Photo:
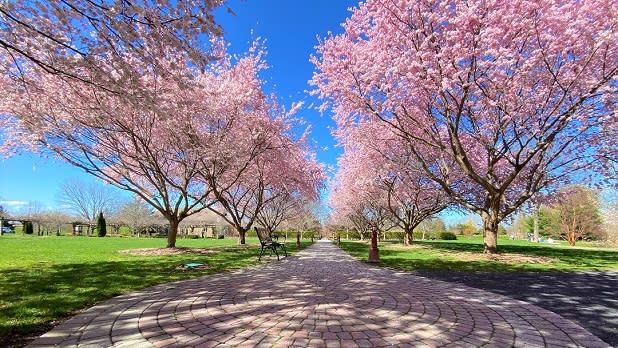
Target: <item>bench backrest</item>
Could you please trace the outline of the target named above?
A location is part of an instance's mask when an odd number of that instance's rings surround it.
[[[254,228],[259,239],[261,244],[264,245],[268,244],[272,244],[272,238],[268,230],[264,228],[254,227]]]

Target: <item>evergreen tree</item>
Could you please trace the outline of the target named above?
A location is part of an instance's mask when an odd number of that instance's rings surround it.
[[[98,236],[101,237],[105,237],[107,231],[106,230],[106,222],[102,212],[100,212],[100,213],[97,220],[97,226]]]
[[[23,233],[26,234],[30,235],[33,234],[33,225],[31,221],[25,221],[23,224]]]
[[[554,204],[554,206],[548,206],[542,205],[539,209],[539,235],[545,237],[549,237],[557,239],[560,239],[561,234],[560,221],[560,215],[557,209],[558,204]],[[526,233],[533,233],[534,225],[534,220],[533,216],[526,216]]]

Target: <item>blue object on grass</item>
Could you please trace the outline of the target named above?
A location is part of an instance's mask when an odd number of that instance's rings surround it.
[[[184,265],[184,268],[189,269],[193,269],[198,268],[204,265],[200,263],[188,263]]]

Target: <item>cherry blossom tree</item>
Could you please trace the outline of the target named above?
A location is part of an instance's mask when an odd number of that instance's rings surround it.
[[[224,161],[251,156],[245,152],[253,139],[251,131],[252,115],[261,113],[265,100],[257,74],[264,65],[259,51],[253,50],[248,54],[235,60],[221,50],[222,58],[210,64],[206,70],[197,70],[183,54],[171,51],[159,59],[159,63],[168,66],[162,74],[147,62],[133,60],[134,69],[142,72],[139,86],[148,92],[128,98],[83,82],[48,73],[35,65],[22,74],[4,74],[3,85],[5,92],[0,98],[0,114],[11,115],[15,123],[11,138],[50,150],[62,159],[111,184],[134,193],[162,214],[169,223],[167,247],[174,247],[179,223],[185,218],[211,206],[217,198],[208,180],[203,180],[204,172],[216,177],[239,178],[246,169],[238,160]],[[110,76],[119,75],[113,65],[106,65]],[[222,140],[221,133],[229,135]],[[266,124],[263,116],[257,116]]]
[[[135,193],[160,212],[169,222],[168,247],[174,247],[178,223],[187,216],[206,208],[205,200],[210,190],[193,180],[201,163],[198,155],[204,149],[196,149],[196,144],[185,140],[187,131],[198,114],[218,115],[223,112],[229,96],[243,92],[245,106],[256,92],[252,90],[224,90],[220,83],[236,75],[241,84],[252,78],[252,71],[246,73],[225,63],[212,63],[213,59],[225,58],[221,42],[210,39],[222,34],[212,15],[213,8],[222,4],[220,0],[142,1],[131,2],[116,0],[103,1],[67,0],[63,1],[14,1],[0,3],[0,85],[5,92],[0,98],[1,153],[10,155],[19,145],[26,144],[38,151],[42,147],[47,148],[66,161],[112,184]],[[193,96],[197,103],[189,103],[188,96]],[[228,103],[229,107],[238,107],[239,103]],[[233,83],[224,84],[228,88],[233,88]]]
[[[215,22],[211,10],[223,4],[223,0],[180,0],[176,1],[160,0],[131,1],[115,0],[92,1],[88,0],[36,1],[12,1],[0,2],[0,66],[23,66],[34,65],[45,72],[69,79],[74,79],[94,87],[124,95],[132,95],[140,81],[137,67],[132,61],[139,60],[155,69],[163,71],[168,67],[160,63],[160,56],[171,49],[178,52],[184,52],[197,67],[205,67],[212,58],[212,53],[208,48],[208,41],[205,37],[222,35],[222,30]],[[105,58],[115,69],[115,73],[122,76],[109,75],[109,70],[101,64],[101,58]]]
[[[539,190],[575,179],[585,170],[600,170],[599,150],[609,143],[608,136],[600,130],[615,118],[618,68],[618,2],[601,0],[565,2],[547,0],[499,1],[408,1],[388,2],[368,0],[355,9],[343,25],[344,33],[328,37],[319,44],[317,56],[312,58],[317,70],[312,80],[318,95],[324,99],[323,109],[331,108],[341,133],[366,123],[374,123],[398,134],[425,173],[460,205],[481,215],[483,220],[485,252],[496,253],[498,225]]]
[[[409,246],[412,242],[414,229],[424,220],[433,216],[448,207],[449,201],[444,192],[436,188],[434,183],[417,171],[413,170],[408,172],[400,172],[384,179],[382,188],[386,190],[388,196],[387,203],[395,222],[404,230],[404,244]]]
[[[337,178],[343,183],[357,185],[359,181],[364,182],[370,187],[368,191],[376,191],[385,196],[386,205],[390,213],[390,217],[394,223],[404,230],[404,244],[409,246],[412,241],[414,229],[424,220],[444,210],[451,202],[447,195],[435,182],[428,178],[416,162],[415,157],[397,135],[387,129],[371,131],[367,128],[377,126],[383,128],[380,124],[360,124],[353,129],[349,129],[335,133],[339,142],[344,145],[344,153],[339,162],[340,167],[344,167],[340,172],[346,178]],[[374,137],[366,137],[368,133],[374,134]]]
[[[218,214],[235,228],[239,235],[239,244],[245,244],[245,235],[257,219],[264,225],[266,212],[280,204],[287,205],[287,198],[315,200],[323,184],[324,178],[322,167],[315,159],[314,155],[306,145],[307,133],[296,140],[291,131],[296,121],[291,117],[297,109],[295,107],[287,113],[276,106],[272,106],[264,115],[264,119],[245,123],[251,129],[243,138],[247,143],[248,151],[242,151],[242,156],[234,156],[235,163],[242,171],[234,172],[234,175],[211,175],[212,171],[206,172],[203,178],[212,189],[212,195],[216,201],[209,209]],[[215,169],[219,166],[215,165],[210,168]]]
[[[261,210],[256,215],[256,222],[270,231],[270,233],[274,232],[283,222],[292,220],[298,214],[303,211],[303,201],[300,196],[290,192],[271,189],[265,192],[266,198]]]
[[[359,234],[362,241],[367,236],[372,229],[382,232],[393,227],[392,217],[388,205],[386,192],[378,188],[374,178],[364,175],[358,176],[359,173],[353,165],[345,162],[349,159],[344,155],[338,161],[339,170],[332,185],[329,204],[333,211],[333,219],[341,221],[349,221],[354,227]]]

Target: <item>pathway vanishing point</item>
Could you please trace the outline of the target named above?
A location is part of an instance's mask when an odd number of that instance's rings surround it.
[[[419,347],[579,347],[609,347],[606,343],[574,323],[554,313],[533,305],[496,294],[460,285],[369,266],[355,260],[328,241],[320,241],[295,256],[237,272],[220,274],[160,285],[110,299],[68,320],[34,341],[30,346],[155,347],[290,347],[370,347],[374,346]]]

